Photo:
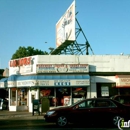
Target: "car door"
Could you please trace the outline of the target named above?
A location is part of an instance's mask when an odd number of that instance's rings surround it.
[[[100,124],[104,124],[109,123],[114,115],[116,115],[116,114],[118,111],[118,109],[115,104],[113,104],[110,100],[104,99],[97,99],[95,102],[95,110],[94,108],[93,113],[95,113],[95,123]]]
[[[70,114],[70,119],[72,122],[85,123],[89,123],[87,124],[91,123],[92,119],[91,121],[93,115],[94,114],[90,112],[92,112],[91,109],[93,109],[93,106],[92,106],[94,102],[94,100],[90,99],[88,100],[84,100],[86,101],[81,102],[75,106],[73,108]]]

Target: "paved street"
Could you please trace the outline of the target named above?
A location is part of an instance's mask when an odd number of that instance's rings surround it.
[[[15,130],[13,129],[17,130],[15,129],[20,130],[44,130],[42,129],[47,130],[64,130],[62,129],[67,130],[118,130],[117,128],[115,129],[115,128],[95,127],[88,127],[80,126],[70,125],[66,128],[59,128],[54,124],[50,124],[46,123],[42,120],[41,119],[39,120],[16,120],[18,121],[14,120],[4,120],[0,121],[0,129],[5,130]]]
[[[39,117],[39,115],[35,113],[33,117],[32,113],[26,112],[14,112],[4,111],[0,111],[0,129],[5,130],[18,130],[16,129],[21,130],[44,130],[42,129],[47,130],[62,130],[64,129],[63,128],[59,128],[53,123],[46,123],[43,118],[43,114],[42,113]],[[108,126],[107,125],[107,129],[106,127],[98,126],[99,127],[95,126],[75,125],[71,124],[66,128],[64,128],[66,130],[66,129],[69,130],[120,130],[117,128],[112,128]]]

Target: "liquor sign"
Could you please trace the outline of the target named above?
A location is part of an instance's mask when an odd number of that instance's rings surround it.
[[[30,73],[34,72],[33,65],[34,67],[34,62],[35,58],[33,56],[31,57],[26,57],[18,59],[12,60],[9,61],[9,65],[10,69],[9,67],[9,73],[12,74],[21,74]]]
[[[11,60],[10,63],[10,67],[24,66],[32,64],[31,63],[31,57],[27,57],[18,59],[15,60]]]
[[[89,72],[89,68],[88,64],[37,64],[36,67],[36,72],[39,73],[79,73],[80,72],[85,73]]]

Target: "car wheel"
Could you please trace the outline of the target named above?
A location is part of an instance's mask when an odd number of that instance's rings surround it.
[[[67,126],[68,122],[67,118],[65,117],[67,116],[60,116],[57,118],[57,122],[56,122],[59,127],[63,127]]]
[[[121,116],[114,116],[113,119],[113,124],[116,126],[118,126],[118,121],[123,118],[119,117]]]

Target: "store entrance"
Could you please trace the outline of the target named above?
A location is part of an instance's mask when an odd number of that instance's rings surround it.
[[[66,87],[59,87],[57,88],[56,89],[56,106],[67,106],[71,105],[71,89]]]

